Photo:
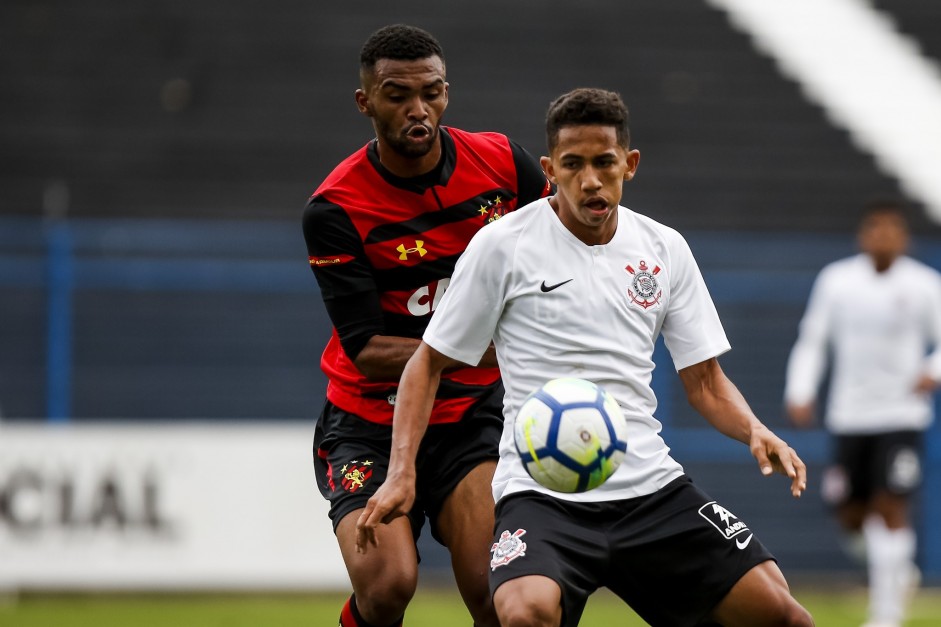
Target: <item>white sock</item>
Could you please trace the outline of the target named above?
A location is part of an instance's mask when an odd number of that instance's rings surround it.
[[[867,551],[866,540],[862,531],[854,531],[846,530],[840,535],[841,546],[845,554],[849,556],[853,561],[860,565],[867,564]]]
[[[911,528],[889,530],[880,517],[870,516],[864,524],[863,531],[866,541],[868,557],[870,620],[892,624],[900,624],[904,615],[914,570],[915,536]]]

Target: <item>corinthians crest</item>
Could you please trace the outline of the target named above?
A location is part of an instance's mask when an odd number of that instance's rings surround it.
[[[641,259],[636,270],[629,263],[625,268],[632,276],[632,287],[628,289],[628,294],[632,302],[640,306],[645,310],[659,303],[662,293],[657,277],[661,270],[660,266],[655,266],[651,271],[645,261]]]
[[[492,570],[505,565],[519,557],[525,556],[527,544],[520,539],[527,531],[523,529],[517,529],[517,531],[511,534],[508,529],[503,531],[498,541],[494,543],[491,548],[492,557],[490,565]]]

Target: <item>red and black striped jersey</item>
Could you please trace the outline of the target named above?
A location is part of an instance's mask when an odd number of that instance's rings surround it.
[[[391,425],[397,383],[368,381],[352,362],[373,335],[420,338],[448,283],[456,263],[472,236],[481,228],[505,214],[548,194],[551,188],[539,164],[520,146],[499,133],[472,133],[441,126],[442,156],[434,170],[418,177],[401,179],[380,164],[375,139],[342,162],[313,193],[304,214],[303,227],[311,266],[334,327],[320,363],[328,379],[327,398],[338,407],[372,421]],[[443,374],[430,423],[456,422],[500,384],[498,369],[469,367]]]

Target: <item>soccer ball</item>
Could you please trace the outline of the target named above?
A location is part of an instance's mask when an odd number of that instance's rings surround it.
[[[627,425],[619,406],[612,396],[594,383],[578,378],[561,378],[550,381],[534,392],[524,401],[516,417],[514,427],[515,445],[526,470],[539,484],[554,491],[568,493],[582,492],[598,487],[610,477],[621,463],[627,447],[626,435]]]

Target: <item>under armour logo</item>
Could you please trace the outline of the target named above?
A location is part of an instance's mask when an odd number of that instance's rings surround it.
[[[421,258],[428,252],[423,246],[424,242],[423,240],[415,240],[415,246],[411,248],[406,248],[404,244],[399,244],[396,250],[400,253],[399,260],[407,260],[410,253],[418,253]]]

